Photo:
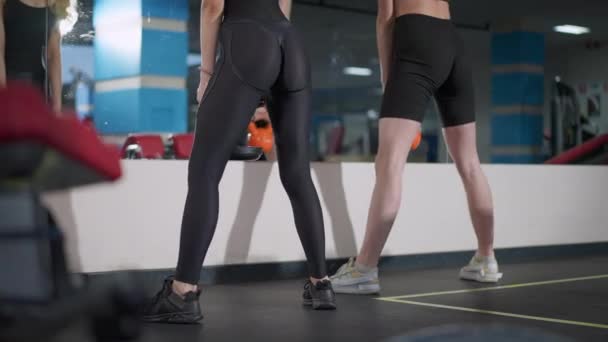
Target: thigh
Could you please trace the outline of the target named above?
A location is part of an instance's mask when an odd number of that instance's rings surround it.
[[[455,162],[459,162],[465,160],[469,160],[477,158],[477,150],[476,124],[473,122],[467,124],[449,127],[445,128],[443,132],[450,155]]]
[[[420,123],[414,120],[397,118],[382,118],[379,122],[379,143],[378,152],[376,158],[376,172],[383,174],[389,173],[391,174],[396,173],[401,174],[411,148],[411,144],[415,137],[419,132],[421,127]]]
[[[393,56],[385,91],[380,116],[400,118],[421,122],[431,99],[449,75],[454,57],[453,43],[451,37],[451,24],[447,21],[420,15],[406,15],[396,19],[394,33]]]
[[[278,155],[278,160],[280,164],[291,163],[294,161],[309,163],[309,135],[311,115],[311,90],[308,86],[307,88],[293,92],[278,90],[273,91],[272,98],[269,109],[270,116],[275,136]]]
[[[213,167],[220,175],[233,150],[246,131],[247,126],[260,100],[262,93],[244,82],[234,74],[229,65],[219,65],[216,69],[216,74],[210,83],[198,110],[195,132],[195,139],[192,154],[190,160],[190,172],[194,169]]]
[[[437,88],[435,83],[430,75],[431,70],[431,66],[423,66],[413,63],[405,61],[395,61],[391,69],[391,75],[387,83],[383,97],[380,115],[381,118],[399,118],[422,122],[429,103]]]

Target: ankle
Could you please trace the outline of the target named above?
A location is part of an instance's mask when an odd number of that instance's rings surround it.
[[[355,260],[355,266],[359,271],[364,272],[364,273],[374,269],[377,268],[377,261],[375,262],[371,261],[370,258],[366,257],[367,256],[360,254]]]
[[[198,286],[196,285],[185,283],[178,281],[174,280],[172,284],[172,290],[173,292],[181,297],[185,297],[186,294],[190,292],[195,292],[198,290]]]
[[[477,251],[475,255],[475,258],[481,261],[495,261],[496,259],[493,251],[488,251],[490,252],[484,251],[486,252],[478,251]]]
[[[315,285],[319,282],[321,281],[325,281],[325,280],[329,281],[329,277],[327,276],[326,276],[322,278],[317,278],[311,277],[309,278],[312,284]]]
[[[475,255],[479,257],[486,258],[493,258],[494,256],[494,252],[493,247],[479,247],[477,250]]]
[[[378,267],[376,266],[370,266],[356,262],[355,265],[355,269],[360,272],[363,273],[368,273],[373,271]]]

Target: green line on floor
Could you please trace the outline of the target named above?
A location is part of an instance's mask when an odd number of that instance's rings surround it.
[[[486,310],[462,307],[420,302],[395,299],[393,298],[379,298],[379,300],[390,302],[413,305],[437,308],[460,311],[474,313],[492,315],[514,318],[539,321],[562,324],[572,325],[604,329],[608,329],[608,325],[604,324],[592,323],[551,318],[545,317],[525,315],[495,311]]]
[[[469,293],[489,291],[518,288],[556,284],[579,281],[595,280],[608,278],[608,274],[599,275],[582,277],[561,279],[545,281],[533,282],[498,286],[486,287],[471,289],[465,289],[448,291],[444,291],[425,293],[377,298],[379,300],[406,299],[426,297],[443,295]]]

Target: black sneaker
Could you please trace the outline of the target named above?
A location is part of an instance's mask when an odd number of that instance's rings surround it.
[[[313,310],[336,310],[335,295],[332,286],[331,282],[328,280],[324,280],[320,281],[315,285],[309,280],[307,280],[304,287],[303,300],[303,304],[308,306],[312,306]]]
[[[201,312],[199,300],[200,294],[200,290],[196,292],[188,292],[183,298],[172,291],[173,277],[165,279],[163,287],[156,295],[151,302],[147,304],[142,313],[142,319],[147,322],[160,323],[194,324],[203,319]]]

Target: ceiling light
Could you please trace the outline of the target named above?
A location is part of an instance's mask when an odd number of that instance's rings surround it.
[[[346,75],[357,76],[371,76],[373,72],[370,68],[358,67],[347,67],[343,69],[343,73]]]
[[[553,31],[568,34],[579,35],[583,34],[590,33],[590,29],[586,27],[571,25],[562,25],[558,26],[555,26]]]

